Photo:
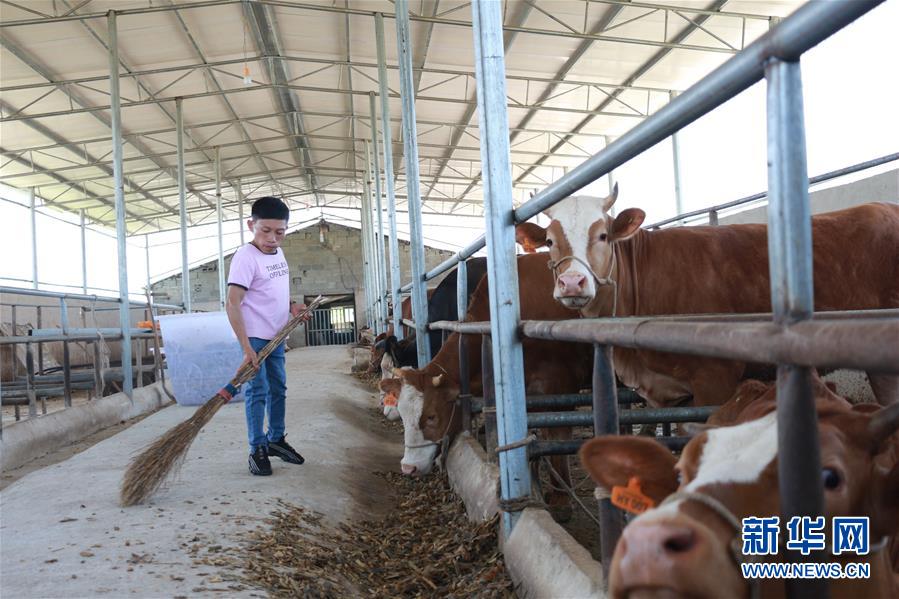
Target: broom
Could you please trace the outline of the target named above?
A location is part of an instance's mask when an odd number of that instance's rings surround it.
[[[210,421],[217,411],[231,399],[241,385],[255,376],[256,369],[251,362],[241,367],[229,383],[196,411],[190,418],[170,429],[131,461],[124,476],[120,492],[120,502],[122,506],[129,506],[141,503],[151,496],[182,463],[190,446],[202,428]],[[310,312],[324,302],[322,296],[318,296],[301,312],[296,316],[292,317],[276,336],[257,353],[258,362],[262,362],[272,351],[282,343],[295,327],[299,325]]]

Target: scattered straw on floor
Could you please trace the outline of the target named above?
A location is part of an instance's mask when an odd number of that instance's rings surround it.
[[[425,480],[412,480],[393,473],[383,475],[397,486],[398,494],[395,509],[381,520],[353,521],[334,527],[325,522],[321,515],[284,502],[266,521],[266,526],[250,534],[235,562],[243,567],[243,573],[236,577],[239,582],[266,591],[271,597],[515,597],[512,585],[497,547],[496,520],[478,525],[468,522],[461,501],[450,491],[444,477],[432,476]]]

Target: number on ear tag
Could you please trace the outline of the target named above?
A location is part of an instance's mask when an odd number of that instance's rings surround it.
[[[650,498],[643,494],[638,477],[630,478],[626,487],[620,486],[614,486],[612,489],[611,500],[612,504],[621,509],[634,514],[640,514],[655,506],[655,502]]]

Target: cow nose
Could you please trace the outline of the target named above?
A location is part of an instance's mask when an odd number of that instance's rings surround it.
[[[415,465],[411,465],[403,463],[401,463],[402,474],[409,476],[413,476],[417,472],[417,468]]]
[[[683,525],[670,523],[649,523],[630,527],[624,532],[628,540],[623,545],[632,558],[642,558],[660,554],[675,562],[683,559],[687,559],[698,545],[698,536],[692,528]]]
[[[580,273],[574,272],[567,272],[559,275],[557,283],[562,293],[562,296],[580,296],[582,293],[586,284],[586,276]]]

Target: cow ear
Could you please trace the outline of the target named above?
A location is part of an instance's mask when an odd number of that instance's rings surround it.
[[[388,394],[393,394],[397,397],[399,397],[402,386],[402,378],[388,378],[380,381],[379,386],[380,390]]]
[[[581,463],[596,483],[608,490],[615,486],[627,486],[631,478],[638,478],[642,492],[653,500],[657,505],[669,495],[677,490],[678,482],[675,470],[676,460],[669,450],[655,441],[644,438],[609,436],[602,436],[590,440],[578,451]]]
[[[534,223],[527,222],[516,225],[516,242],[520,244],[526,253],[535,253],[537,249],[546,245],[546,229]]]
[[[889,471],[884,472],[883,484],[872,487],[880,489],[880,497],[878,498],[881,509],[875,511],[871,518],[872,536],[872,541],[876,530],[883,531],[895,531],[899,525],[899,479],[899,462],[895,462]]]
[[[868,425],[868,432],[872,442],[875,446],[879,446],[880,444],[899,430],[899,402],[877,411],[871,418]]]
[[[638,208],[629,208],[620,213],[613,221],[609,238],[610,241],[620,241],[628,238],[632,236],[637,232],[644,221],[645,217],[645,212]]]
[[[603,211],[608,212],[615,203],[617,199],[618,193],[618,184],[617,181],[614,185],[610,195],[606,197],[603,201]]]

